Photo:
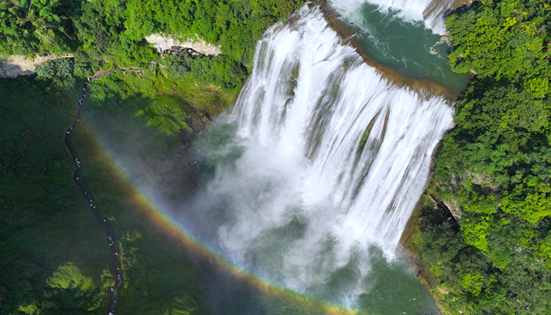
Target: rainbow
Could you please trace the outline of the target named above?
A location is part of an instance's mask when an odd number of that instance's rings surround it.
[[[350,315],[365,314],[365,312],[347,307],[313,296],[297,292],[250,272],[244,267],[240,266],[208,244],[194,236],[189,230],[177,223],[163,207],[145,192],[132,183],[124,169],[113,156],[108,153],[102,145],[98,142],[96,137],[91,136],[91,128],[85,128],[85,140],[90,147],[94,147],[95,158],[105,165],[116,183],[129,189],[128,195],[131,202],[139,214],[144,216],[174,241],[184,245],[187,249],[221,267],[227,272],[232,274],[237,278],[246,282],[256,290],[265,294],[288,302],[292,305],[299,305],[315,314],[340,315]]]

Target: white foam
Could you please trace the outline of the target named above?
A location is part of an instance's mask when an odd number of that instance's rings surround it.
[[[454,8],[454,0],[329,0],[330,5],[346,18],[352,22],[361,25],[357,22],[362,20],[360,9],[363,3],[378,5],[381,11],[395,10],[399,10],[399,16],[406,20],[424,21],[426,27],[430,29],[435,33],[443,35],[447,33],[445,28],[443,15],[446,10]]]
[[[339,269],[346,268],[358,276],[337,293],[342,300],[351,301],[363,290],[361,281],[370,267],[365,263],[369,246],[376,245],[383,249],[387,257],[393,257],[402,231],[421,193],[428,174],[431,154],[444,131],[452,125],[452,109],[440,97],[424,98],[414,91],[394,85],[366,64],[353,48],[341,45],[341,39],[327,25],[319,10],[305,7],[299,12],[300,18],[292,24],[273,26],[257,46],[253,71],[243,88],[234,109],[225,119],[238,123],[238,141],[244,152],[236,162],[217,167],[215,179],[208,185],[206,195],[211,199],[224,200],[225,219],[218,228],[219,241],[233,258],[297,290],[322,290]],[[372,120],[372,128],[364,148],[360,148],[361,137]],[[296,88],[291,80],[296,65],[299,69]]]

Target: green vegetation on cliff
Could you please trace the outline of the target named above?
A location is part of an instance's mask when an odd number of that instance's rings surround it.
[[[76,83],[77,90],[66,84],[60,85],[45,77],[19,77],[15,79],[0,79],[0,118],[1,157],[0,162],[0,258],[0,314],[96,314],[104,312],[108,298],[109,287],[113,285],[113,279],[109,269],[111,256],[104,232],[88,208],[87,203],[70,177],[74,166],[63,143],[64,128],[73,120],[81,81]],[[195,268],[184,247],[180,246],[162,231],[158,230],[144,215],[136,215],[142,206],[134,201],[136,192],[122,180],[113,162],[107,158],[87,127],[85,114],[82,124],[75,130],[73,141],[85,166],[82,176],[93,193],[101,210],[111,222],[121,249],[124,277],[123,287],[119,297],[117,314],[210,314],[208,302],[196,279]],[[151,104],[156,95],[165,95],[177,86],[172,81],[165,83],[155,80],[153,72],[150,77],[133,74],[115,76],[110,80],[128,80],[127,85],[138,91],[139,85],[135,81],[150,85],[146,95],[126,91],[124,100],[107,88],[102,89],[104,97],[101,102],[85,100],[85,107],[111,106],[103,113],[114,116],[116,106],[126,117]],[[190,104],[208,102],[215,98],[216,93],[191,84],[186,91],[175,90],[171,95],[180,101],[184,94]],[[171,137],[163,136],[153,127],[146,127],[147,119],[136,116],[138,127],[154,137],[159,148],[182,146]],[[219,104],[228,104],[228,99],[219,95]],[[203,95],[192,97],[185,93],[189,90]],[[99,91],[102,82],[93,87]]]
[[[430,190],[443,200],[456,200],[461,210],[461,232],[455,236],[442,221],[426,215],[417,243],[425,260],[429,263],[437,282],[448,292],[443,297],[451,313],[456,314],[460,311],[470,314],[550,314],[551,303],[551,102],[549,98],[551,73],[549,58],[551,50],[551,7],[544,1],[502,0],[476,3],[466,10],[449,15],[446,24],[454,46],[449,61],[457,72],[475,74],[474,79],[456,104],[455,127],[444,139],[436,160],[435,175]]]
[[[136,95],[151,87],[151,79],[161,79],[168,87],[182,89],[191,95],[186,99],[193,99],[205,87],[209,96],[220,86],[220,91],[213,94],[223,95],[225,105],[229,105],[228,94],[236,93],[247,75],[246,64],[251,64],[256,42],[269,26],[286,18],[305,1],[301,0],[243,0],[239,1],[221,0],[192,1],[154,0],[98,0],[94,1],[54,0],[35,1],[27,0],[14,0],[0,3],[0,57],[12,54],[29,55],[47,52],[58,54],[73,54],[75,58],[65,58],[49,62],[37,68],[38,78],[55,83],[57,87],[67,88],[76,82],[72,74],[82,77],[89,77],[100,70],[124,67],[144,68],[153,61],[159,61],[150,71],[156,72],[153,77],[146,73],[143,80],[122,80],[120,75],[116,78],[107,78],[93,88],[95,98],[104,97],[107,91],[122,91],[116,84],[145,84],[140,91],[129,92]],[[163,95],[138,112],[148,118],[150,123],[156,125],[164,132],[173,134],[186,127],[189,115],[182,113],[199,104],[184,104],[172,96]],[[160,58],[143,38],[153,33],[170,34],[181,40],[200,38],[221,46],[222,56],[210,57],[182,52]],[[127,87],[126,91],[118,94],[122,99],[133,87]],[[106,90],[99,87],[110,85]],[[199,88],[192,88],[195,83]]]
[[[51,81],[38,81],[27,76],[11,80],[0,80],[0,116],[2,120],[0,127],[0,137],[2,141],[0,148],[0,197],[2,201],[0,208],[0,314],[61,314],[64,309],[82,310],[82,312],[97,312],[105,307],[105,301],[108,297],[106,288],[111,283],[108,252],[99,227],[86,207],[86,202],[79,194],[70,177],[72,166],[61,138],[66,124],[71,121],[74,113],[69,104],[76,101],[76,91],[68,92],[49,88]]]
[[[301,0],[212,0],[190,1],[160,0],[103,0],[87,1],[65,0],[14,0],[0,2],[0,56],[15,55],[30,55],[47,52],[55,54],[76,53],[77,62],[91,65],[95,69],[106,61],[122,66],[146,64],[154,58],[153,52],[143,38],[153,33],[171,34],[180,39],[194,39],[198,37],[210,43],[221,45],[222,53],[235,61],[248,63],[252,61],[256,40],[260,39],[266,28],[287,17],[292,12],[305,2]]]
[[[234,89],[224,88],[213,84],[217,80],[208,80],[209,70],[199,74],[192,72],[183,74],[174,69],[178,65],[180,54],[171,56],[160,64],[164,65],[168,63],[168,67],[157,66],[155,71],[148,71],[143,73],[118,71],[96,81],[90,82],[91,98],[93,111],[98,112],[103,111],[111,115],[122,109],[121,120],[129,120],[123,115],[136,115],[145,117],[148,124],[156,126],[158,130],[167,135],[174,135],[185,132],[192,133],[194,119],[204,117],[213,117],[223,111],[232,101],[244,77],[244,72],[238,76],[227,73],[228,82],[239,82],[239,86],[234,86]],[[194,130],[196,133],[202,130]]]

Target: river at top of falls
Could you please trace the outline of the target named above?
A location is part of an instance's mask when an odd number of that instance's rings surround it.
[[[205,160],[206,179],[198,195],[193,215],[181,215],[203,238],[208,239],[236,263],[258,275],[297,291],[318,296],[349,305],[357,305],[361,296],[374,289],[370,278],[371,260],[380,252],[389,259],[394,258],[400,236],[426,182],[432,152],[445,131],[452,126],[452,109],[447,101],[440,97],[431,97],[424,92],[397,85],[366,64],[353,47],[342,45],[341,39],[328,25],[319,8],[305,6],[285,25],[279,24],[269,29],[262,40],[257,44],[253,71],[243,87],[233,110],[226,114],[218,124],[194,144]]]
[[[471,1],[469,0],[327,0],[333,7],[337,8],[340,13],[347,17],[356,15],[357,8],[366,3],[378,6],[381,11],[385,11],[398,10],[401,18],[405,20],[411,20],[422,21],[427,28],[432,30],[437,34],[445,35],[446,33],[444,14],[445,13]]]
[[[354,35],[356,46],[381,65],[393,68],[402,76],[418,79],[425,78],[452,90],[459,92],[465,89],[470,78],[468,75],[455,73],[449,65],[448,58],[450,47],[449,37],[440,35],[444,32],[443,17],[443,11],[451,7],[454,1],[405,1],[402,9],[399,1],[369,0],[329,0],[330,7],[336,10],[346,22],[356,29]],[[423,14],[412,13],[412,9],[421,9],[427,6],[440,9],[431,11],[423,21]],[[427,27],[427,21],[440,21],[440,24],[432,25],[432,29]]]

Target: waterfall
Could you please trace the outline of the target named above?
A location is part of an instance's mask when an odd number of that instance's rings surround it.
[[[354,23],[356,18],[357,10],[363,3],[368,3],[377,5],[383,10],[400,10],[403,18],[424,21],[426,27],[433,30],[435,33],[443,35],[447,33],[444,24],[444,13],[448,10],[455,8],[470,1],[464,0],[329,0],[329,2],[339,13],[348,18]]]
[[[446,129],[452,126],[452,108],[441,97],[431,97],[422,92],[397,85],[366,64],[354,48],[342,44],[342,40],[328,25],[319,8],[305,6],[286,24],[274,25],[257,44],[253,71],[243,87],[233,110],[224,117],[220,128],[235,132],[235,139],[213,149],[214,140],[200,140],[199,150],[218,162],[215,173],[203,192],[201,216],[206,218],[200,225],[208,225],[221,248],[238,263],[298,291],[305,291],[337,298],[341,301],[352,301],[367,288],[362,280],[370,270],[366,261],[371,246],[379,247],[389,259],[394,257],[399,238],[426,182],[432,152]]]

